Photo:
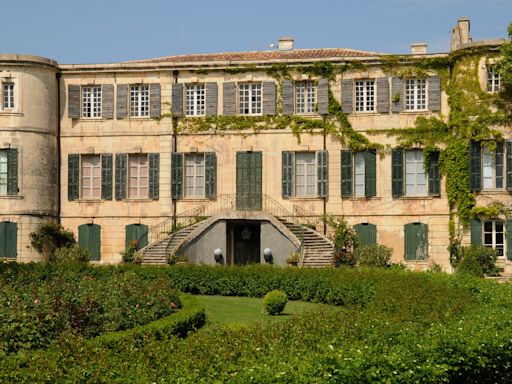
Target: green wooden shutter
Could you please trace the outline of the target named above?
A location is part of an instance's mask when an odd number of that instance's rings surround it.
[[[470,223],[471,239],[471,245],[473,246],[482,245],[482,225],[481,221],[477,219],[473,219]]]
[[[392,197],[398,197],[403,196],[404,192],[404,149],[397,148],[392,150]]]
[[[479,192],[481,189],[481,146],[480,142],[471,141],[469,146],[470,168],[470,188],[472,192]]]
[[[354,229],[357,235],[360,245],[371,245],[377,243],[377,229],[376,225],[368,223],[362,223],[354,226]]]
[[[79,170],[80,156],[77,154],[69,154],[68,157],[68,200],[71,201],[75,200],[79,198],[79,174],[80,174]]]
[[[365,151],[365,197],[372,197],[376,196],[376,151],[372,149]]]
[[[409,223],[404,226],[404,235],[405,239],[404,244],[405,252],[404,252],[406,260],[426,260],[428,256],[428,225],[421,223]]]
[[[320,150],[322,151],[317,151],[316,155],[317,159],[317,195],[320,197],[326,197],[328,194],[328,152],[324,150]]]
[[[341,150],[341,187],[342,197],[348,197],[352,196],[353,190],[353,160],[352,151],[348,150]]]
[[[217,83],[213,82],[209,82],[205,84],[205,116],[217,116],[218,112],[218,87]]]
[[[126,249],[130,246],[132,241],[137,241],[137,250],[140,250],[145,247],[148,243],[148,227],[143,224],[130,224],[125,227],[125,247]]]
[[[283,151],[282,154],[282,194],[283,198],[289,198],[293,196],[293,179],[294,151]]]
[[[172,84],[172,104],[171,109],[173,114],[177,116],[182,116],[183,114],[183,84],[179,83],[174,83],[176,84]]]
[[[0,223],[0,258],[17,258],[17,224],[12,222],[4,221]]]
[[[182,198],[183,192],[183,153],[172,153],[171,174],[171,195],[172,199],[178,199]]]
[[[210,199],[214,199],[216,196],[216,179],[217,165],[216,154],[213,152],[206,152],[205,155],[205,196]]]
[[[389,97],[389,82],[387,77],[386,77],[376,79],[377,91],[377,98],[376,109],[378,113],[389,113],[390,108]]]
[[[116,200],[121,200],[126,198],[127,180],[127,162],[128,154],[116,154],[115,161],[116,161],[115,170],[115,196]]]
[[[117,86],[116,105],[116,115],[117,119],[122,119],[127,118],[128,114],[128,85],[126,84],[118,84]]]
[[[432,152],[430,156],[429,173],[429,193],[431,196],[440,197],[440,184],[439,161],[439,152]]]
[[[329,87],[329,83],[327,79],[320,79],[318,80],[317,89],[317,113],[321,115],[325,115],[328,114],[329,101],[328,97]]]
[[[512,141],[506,141],[506,187],[509,192],[512,192]]]
[[[437,112],[441,111],[441,91],[440,76],[428,76],[428,108],[430,111]]]
[[[81,89],[79,85],[68,84],[68,117],[72,119],[80,119],[80,91]]]
[[[353,111],[353,80],[351,79],[344,79],[341,84],[341,88],[342,108],[343,112],[347,114],[351,114]]]
[[[103,84],[102,87],[102,97],[101,114],[102,118],[109,119],[113,119],[114,115],[114,88],[113,84]]]
[[[512,220],[507,220],[506,223],[506,241],[507,245],[506,256],[508,260],[512,260]]]
[[[232,82],[224,82],[223,85],[223,114],[226,116],[235,116],[236,114],[237,101],[236,100],[236,83]]]
[[[7,195],[18,195],[18,149],[12,148],[7,150]]]
[[[113,163],[112,165],[113,159],[112,154],[102,154],[101,157],[101,198],[105,200],[112,200],[112,187],[113,167]]]
[[[399,99],[397,102],[393,102],[392,105],[392,112],[396,113],[401,112],[403,111],[404,107],[404,102],[403,81],[401,78],[397,77],[393,77],[392,80],[391,85],[391,99],[393,100],[397,95]]]
[[[150,111],[149,113],[151,118],[159,118],[161,114],[161,85],[158,83],[154,83],[149,85],[150,99]]]
[[[96,224],[83,224],[78,227],[79,240],[78,243],[81,248],[86,249],[90,252],[92,261],[99,261],[101,257],[101,236],[100,238],[101,231],[101,227]]]
[[[293,85],[292,81],[283,79],[282,82],[281,87],[282,109],[282,115],[293,115],[294,111],[294,107],[293,100],[294,102],[293,91]]]
[[[276,83],[272,81],[269,82],[265,80],[262,84],[262,115],[276,115]]]
[[[159,161],[160,157],[159,153],[150,153],[148,157],[149,157],[149,192],[148,194],[150,199],[159,199],[159,171],[160,173],[159,166]]]

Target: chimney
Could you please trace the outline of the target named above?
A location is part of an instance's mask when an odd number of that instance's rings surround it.
[[[278,41],[278,50],[282,51],[293,50],[294,46],[294,39],[291,37],[280,37]]]
[[[472,40],[469,34],[470,30],[470,21],[468,17],[464,17],[459,19],[457,25],[452,29],[452,33],[450,46],[450,50],[453,51],[459,48],[463,44],[470,42]]]
[[[415,43],[411,44],[411,53],[414,55],[427,54],[427,43],[421,42],[423,43]]]

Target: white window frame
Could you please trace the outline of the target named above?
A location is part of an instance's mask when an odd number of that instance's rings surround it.
[[[203,153],[188,153],[184,155],[184,168],[185,172],[184,183],[185,198],[204,198],[205,196],[206,167],[205,154]]]
[[[7,195],[7,191],[8,171],[8,166],[7,151],[5,150],[1,150],[0,148],[0,195],[2,196]]]
[[[102,182],[101,167],[101,155],[80,155],[80,193],[81,199],[101,199],[101,186]],[[87,167],[89,170],[89,176],[84,176],[85,161],[88,159],[86,158],[97,159],[98,163],[95,167],[93,163]],[[99,179],[98,187],[94,189],[94,183],[95,179]],[[88,186],[84,188],[84,181],[87,180]],[[97,176],[95,176],[94,171],[97,170]],[[97,190],[97,193],[94,192]]]
[[[137,85],[130,85],[130,117],[149,117],[150,99],[149,84],[139,84]]]
[[[205,84],[187,84],[185,87],[185,112],[186,116],[205,116],[205,91]]]
[[[428,179],[426,170],[424,168],[424,157],[423,150],[419,149],[405,150],[404,167],[405,196],[428,196]],[[413,159],[408,158],[410,154],[415,154]],[[422,189],[424,185],[424,192]]]
[[[372,113],[376,111],[376,96],[375,79],[360,79],[354,81],[355,93],[355,113]]]
[[[102,87],[95,85],[88,85],[82,87],[82,118],[88,119],[101,118],[102,116]]]
[[[299,81],[295,83],[295,90],[294,94],[295,98],[295,113],[305,115],[310,114],[314,114],[316,111],[316,85],[314,81]]]
[[[294,195],[297,197],[316,197],[317,175],[317,165],[316,152],[295,152],[294,175],[293,173],[294,181]],[[299,174],[299,168],[303,168],[303,174]],[[303,177],[303,182],[299,183],[298,178]]]
[[[405,110],[410,111],[423,111],[427,110],[427,83],[426,79],[422,78],[415,78],[413,79],[405,79]]]
[[[239,105],[238,111],[240,115],[262,115],[262,83],[240,83],[238,87],[239,94],[238,97]]]
[[[148,154],[128,154],[128,199],[148,199],[149,195],[149,158]],[[132,174],[132,161],[135,157],[139,160],[135,165],[135,174]],[[141,182],[144,177],[142,174],[143,169],[146,169],[145,175],[146,181],[145,183]],[[141,163],[141,159],[145,159],[145,165]],[[132,193],[132,188],[136,188],[136,193]],[[134,179],[136,183],[133,182]]]
[[[483,241],[482,244],[486,247],[498,250],[498,257],[503,258],[506,256],[506,229],[505,222],[501,220],[490,220],[482,222],[482,236]],[[501,234],[502,242],[498,242],[498,238],[500,234]],[[496,229],[501,225],[501,232]],[[487,227],[490,225],[491,227],[489,231]],[[485,236],[489,234],[491,236]],[[490,239],[487,238],[490,237]]]
[[[4,81],[6,82],[2,82],[2,104],[3,110],[10,111],[14,110],[15,108],[15,83],[12,81]]]
[[[501,91],[501,78],[500,73],[495,69],[497,68],[493,65],[488,65],[486,69],[486,88],[488,93],[497,93]]]
[[[496,142],[497,147],[495,151],[488,150],[490,149],[482,145],[482,150],[481,154],[482,158],[481,163],[482,190],[503,189],[505,188],[505,159],[504,142]]]

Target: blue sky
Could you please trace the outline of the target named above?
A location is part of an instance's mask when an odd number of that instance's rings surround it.
[[[430,52],[444,52],[448,50],[451,28],[460,16],[468,16],[471,20],[471,33],[474,39],[505,37],[508,24],[512,21],[512,0],[313,0],[260,0],[256,1],[230,0],[180,0],[0,0],[0,9],[3,14],[1,25],[0,53],[23,53],[39,55],[54,59],[61,63],[100,63],[149,58],[176,54],[256,50],[265,50],[281,36],[294,36],[296,48],[341,47],[382,52],[409,53],[410,43],[427,41]]]

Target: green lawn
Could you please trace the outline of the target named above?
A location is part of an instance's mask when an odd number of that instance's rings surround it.
[[[262,302],[263,300],[259,298],[220,296],[197,295],[196,297],[206,310],[207,319],[209,326],[216,325],[240,324],[249,325],[260,323],[264,325],[274,321],[284,321],[292,319],[294,315],[300,315],[306,312],[321,309],[333,309],[333,307],[328,305],[299,301],[288,301],[284,311],[280,316],[270,316],[264,313]]]

